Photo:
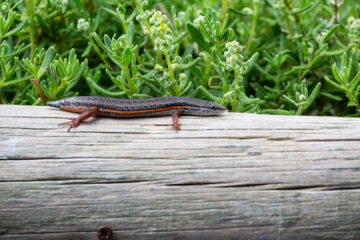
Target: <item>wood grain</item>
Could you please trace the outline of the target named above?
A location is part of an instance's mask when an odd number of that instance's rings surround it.
[[[216,117],[200,117],[180,116],[181,131],[177,132],[171,128],[171,117],[139,119],[92,119],[69,132],[57,125],[77,115],[46,107],[0,105],[0,239],[96,239],[96,229],[103,224],[114,229],[114,239],[325,239],[360,239],[360,121],[356,118],[319,117],[307,116],[281,116],[229,113]]]

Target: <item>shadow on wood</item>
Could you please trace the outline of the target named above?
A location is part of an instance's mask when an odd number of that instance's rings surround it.
[[[170,117],[139,119],[97,119],[81,125],[68,133],[66,128],[60,128],[56,125],[76,115],[45,107],[0,105],[0,239],[97,239],[96,229],[103,225],[112,227],[115,239],[360,239],[360,120],[353,118],[294,116],[279,116],[229,113],[216,117],[180,117],[182,130],[177,132],[172,129]]]

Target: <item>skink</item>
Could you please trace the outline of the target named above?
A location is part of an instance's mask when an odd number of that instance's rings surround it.
[[[202,116],[213,115],[218,115],[226,111],[226,109],[218,104],[208,101],[185,97],[169,97],[153,98],[132,100],[102,97],[88,96],[81,96],[75,97],[64,98],[57,101],[47,102],[48,106],[56,107],[66,111],[81,113],[78,118],[72,118],[71,120],[60,125],[69,125],[68,132],[73,127],[75,127],[88,118],[97,116],[119,118],[128,118],[147,117],[168,115],[172,115],[173,125],[176,130],[180,130],[180,126],[178,122],[178,117],[180,114],[189,115],[198,115]]]

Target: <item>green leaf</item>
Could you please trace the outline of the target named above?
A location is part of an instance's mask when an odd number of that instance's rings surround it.
[[[22,44],[16,51],[9,53],[11,54],[1,56],[0,54],[0,59],[3,58],[7,58],[11,57],[16,56],[22,53],[31,47],[31,44],[29,44],[25,46]]]
[[[40,68],[38,72],[38,78],[40,79],[47,70],[50,64],[54,57],[55,53],[55,49],[52,45],[47,51],[43,60],[41,64]]]
[[[98,29],[101,19],[102,16],[101,13],[102,8],[99,8],[97,11],[97,13],[95,19],[92,23],[90,28],[90,32],[94,32]]]
[[[77,8],[82,10],[83,9],[84,9],[83,5],[81,0],[74,0],[74,2]]]
[[[350,88],[350,91],[352,91],[352,93],[359,84],[360,82],[360,72],[358,72],[356,76],[353,78],[349,84]]]
[[[308,47],[305,42],[302,42],[302,49],[305,57],[308,57],[309,56]]]
[[[112,42],[114,39],[115,41],[115,35],[113,36],[113,40],[106,34],[104,36],[104,44],[108,50],[112,51]]]
[[[126,35],[126,42],[128,46],[131,46],[133,42],[134,35],[135,29],[133,22],[130,22],[128,26],[127,32]]]
[[[246,95],[244,92],[240,91],[238,93],[238,97],[241,102],[245,104],[253,104],[259,101],[259,98],[250,98],[247,96]]]
[[[17,27],[8,32],[3,36],[1,37],[0,35],[0,39],[9,37],[10,36],[14,34],[15,34],[20,31],[27,22],[28,18],[25,18],[21,23],[17,25]]]
[[[245,63],[247,67],[247,71],[244,73],[248,73],[253,67],[258,58],[259,54],[258,52],[255,52],[250,58],[249,60],[245,62]]]
[[[340,25],[338,24],[334,26],[333,26],[328,32],[323,39],[322,42],[323,43],[327,42],[332,36],[340,27]]]
[[[306,82],[304,79],[301,83],[301,89],[300,90],[301,94],[305,95],[307,98],[308,91],[306,86]]]
[[[318,84],[317,82],[317,84],[310,95],[307,99],[308,104],[307,104],[306,108],[312,104],[315,99],[318,95],[320,91],[321,85],[320,81]]]
[[[261,112],[265,114],[280,115],[292,115],[292,113],[286,110],[278,109],[265,109]]]
[[[325,44],[318,49],[314,54],[315,57],[314,57],[316,60],[316,56],[320,55],[322,52],[327,50],[328,48],[328,44],[327,43]]]
[[[286,100],[296,106],[298,106],[298,104],[293,100],[289,97],[285,95],[282,96],[286,99],[284,100]]]
[[[75,68],[79,66],[76,66],[76,60],[77,62],[75,51],[73,48],[70,52],[68,59],[68,63],[66,67],[66,71],[71,77],[74,73],[75,75],[75,73],[77,69]]]
[[[83,58],[87,56],[90,52],[92,50],[92,46],[90,42],[89,41],[88,45],[84,51],[81,56]]]
[[[199,25],[201,30],[202,30],[202,32],[206,38],[210,40],[213,44],[216,44],[216,41],[215,40],[208,31],[206,27],[205,26],[203,21],[199,21]],[[205,19],[206,21],[206,18]]]
[[[337,81],[342,84],[346,84],[342,81],[342,78],[341,78],[339,73],[338,70],[336,63],[335,62],[332,66],[332,72],[335,79]]]
[[[292,67],[292,70],[297,70],[295,71],[301,70],[299,71],[306,70],[310,69],[310,66],[307,64],[305,65],[296,66]]]
[[[292,11],[291,10],[291,14],[305,14],[315,9],[321,2],[321,0],[318,0],[318,1],[312,4],[310,4],[305,7],[301,9],[296,9]]]
[[[200,48],[210,53],[211,52],[209,47],[205,41],[203,36],[201,32],[192,24],[191,23],[187,23],[187,27],[188,31],[195,42],[197,42]]]
[[[186,35],[186,33],[184,32],[181,34],[176,38],[175,38],[173,42],[171,42],[171,45],[176,44],[182,40]]]
[[[97,44],[105,51],[110,55],[112,55],[113,52],[103,44],[103,43],[95,32],[90,34],[92,35],[92,36]],[[108,37],[109,38],[106,34],[104,37],[104,38]]]
[[[126,47],[124,51],[123,52],[122,57],[122,61],[124,64],[125,65],[130,65],[132,56],[132,53],[130,47]]]
[[[181,70],[185,70],[189,68],[190,68],[196,64],[200,61],[200,58],[197,58],[195,59],[191,62],[187,64],[179,64],[179,65],[178,69]]]
[[[4,87],[17,84],[22,82],[27,81],[31,78],[31,76],[27,76],[29,77],[26,77],[14,80],[8,81],[6,82],[2,85],[0,86]]]
[[[8,13],[7,19],[6,19],[4,27],[2,28],[3,32],[5,32],[9,31],[10,28],[14,22],[16,18],[16,14],[15,12],[10,10]]]
[[[332,100],[340,102],[341,101],[343,101],[343,98],[327,92],[320,92],[320,95],[328,98]]]
[[[324,77],[326,78],[324,78],[327,83],[336,88],[343,90],[344,90],[346,89],[342,86],[331,80],[326,76]]]
[[[40,15],[36,15],[37,22],[38,22],[43,31],[47,32],[45,33],[50,33],[51,31],[50,27],[48,25],[43,19]]]
[[[94,89],[107,96],[113,97],[117,97],[122,96],[126,94],[124,91],[118,92],[112,92],[105,89],[96,83],[94,80],[89,77],[86,78],[88,84]]]

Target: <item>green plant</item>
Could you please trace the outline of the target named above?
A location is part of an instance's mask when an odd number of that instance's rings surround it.
[[[360,114],[360,105],[359,101],[360,87],[360,71],[352,79],[352,73],[353,61],[351,56],[350,60],[345,52],[341,58],[340,67],[335,62],[332,66],[332,70],[333,76],[336,82],[332,80],[327,76],[325,76],[325,80],[332,86],[336,88],[345,93],[345,94],[348,99],[348,106],[352,107],[356,107],[357,110]]]
[[[360,116],[359,97],[359,69],[360,5],[357,1],[289,0],[199,1],[105,0],[5,0],[0,5],[0,99],[3,103],[32,104],[43,104],[47,101],[74,95],[101,95],[114,97],[139,98],[173,95],[202,98],[218,102],[232,111],[277,114],[309,114],[351,116]]]

